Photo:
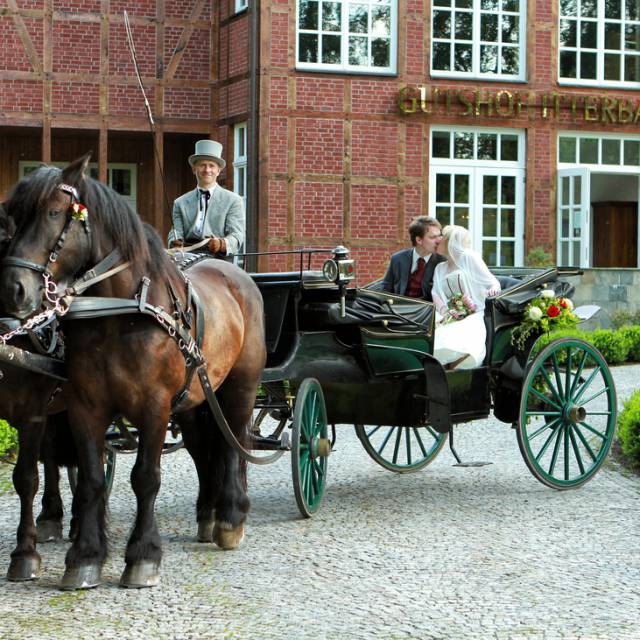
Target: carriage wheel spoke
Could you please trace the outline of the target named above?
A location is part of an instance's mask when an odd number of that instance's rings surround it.
[[[540,392],[536,389],[532,387],[530,390],[531,393],[537,396],[541,399],[547,404],[553,407],[559,411],[561,411],[561,407],[547,397],[547,396]]]
[[[370,438],[380,429],[382,428],[382,425],[377,425],[379,426],[376,426],[372,429],[366,433],[367,437]]]
[[[590,375],[588,379],[584,383],[580,389],[576,394],[573,399],[576,404],[580,399],[584,393],[590,386],[593,380],[597,374],[601,371],[601,367],[598,365]]]
[[[553,474],[559,453],[560,448],[560,444],[562,437],[563,431],[563,427],[561,427],[553,432],[557,435],[555,443],[553,452],[548,471],[549,475],[553,475]]]
[[[537,437],[540,434],[549,429],[555,430],[556,427],[560,420],[560,417],[557,417],[556,419],[548,423],[546,423],[537,429],[533,433],[527,434],[530,441]]]
[[[578,367],[574,376],[574,378],[569,394],[570,398],[574,393],[579,380],[581,375],[588,356],[588,352],[584,351],[580,360]]]
[[[589,443],[582,433],[578,426],[578,425],[573,426],[573,432],[577,435],[581,442],[583,446],[587,451],[593,462],[595,462],[597,458],[594,452]]]
[[[561,374],[557,360],[555,352],[552,356],[552,364],[554,371],[554,375],[556,379],[556,383],[558,392],[561,398],[564,398],[565,396],[561,379]]]
[[[565,398],[568,399],[572,396],[570,391],[571,387],[571,379],[572,357],[572,348],[568,346],[566,350],[567,354],[567,358],[565,376]]]
[[[563,426],[564,458],[564,479],[569,481],[570,469],[569,464],[570,460],[569,453],[570,442],[568,432],[569,434],[569,429],[568,425]]]
[[[427,450],[426,450],[419,432],[418,428],[414,427],[413,430],[414,435],[424,457],[428,456],[427,455]]]
[[[590,402],[608,391],[607,387],[603,387],[603,388],[591,396],[587,399],[582,401],[581,403],[583,406],[588,404]],[[594,413],[594,412],[589,411],[590,415]]]
[[[552,381],[545,367],[541,367],[540,371],[544,377],[550,390],[558,403],[562,404],[562,399],[559,394]]]
[[[606,439],[606,434],[604,434],[599,431],[595,428],[593,427],[589,424],[583,421],[583,422],[578,423],[583,426],[595,435],[602,439],[604,442]]]
[[[541,458],[544,454],[555,437],[557,439],[558,434],[561,429],[554,428],[552,432],[542,446],[535,457],[536,461],[540,461]]]
[[[389,428],[389,429],[383,440],[383,441],[377,450],[378,454],[382,455],[382,453],[393,433],[393,428]]]
[[[393,457],[392,459],[394,464],[397,464],[397,460],[401,442],[402,433],[402,429],[400,426],[399,428],[395,428],[396,432],[395,444],[394,446]]]

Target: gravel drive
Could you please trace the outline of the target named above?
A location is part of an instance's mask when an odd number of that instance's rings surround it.
[[[592,481],[576,491],[556,492],[541,485],[528,473],[511,427],[491,419],[460,426],[456,431],[456,448],[465,460],[492,460],[491,466],[458,468],[446,447],[432,465],[415,474],[397,475],[384,470],[367,457],[351,427],[339,427],[337,449],[330,459],[327,490],[320,511],[310,520],[301,519],[294,501],[289,456],[269,467],[250,468],[251,511],[244,542],[238,550],[229,553],[195,542],[196,473],[184,449],[163,458],[163,483],[156,509],[164,544],[161,586],[133,592],[116,586],[123,566],[124,540],[133,521],[134,499],[127,481],[132,457],[120,455],[110,505],[112,553],[104,572],[106,584],[92,591],[66,593],[56,590],[68,542],[40,545],[45,570],[40,581],[24,584],[0,579],[2,638],[56,639],[133,638],[199,639],[450,638],[635,640],[640,634],[640,480],[608,462]],[[10,466],[0,465],[0,554],[5,572],[14,542],[19,503],[9,483]],[[640,364],[614,369],[619,401],[628,397],[640,381]]]

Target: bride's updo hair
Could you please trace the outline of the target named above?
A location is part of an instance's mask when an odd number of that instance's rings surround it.
[[[448,255],[453,262],[457,263],[459,259],[465,251],[471,249],[471,235],[467,229],[458,225],[447,225],[442,230],[443,241],[446,242],[446,250]]]

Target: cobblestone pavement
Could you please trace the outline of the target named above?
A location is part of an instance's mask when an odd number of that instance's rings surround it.
[[[301,519],[294,501],[288,455],[271,467],[251,467],[250,492],[253,504],[243,545],[232,553],[195,542],[195,473],[185,450],[163,458],[163,484],[156,508],[164,545],[161,587],[133,592],[118,587],[126,535],[133,519],[134,499],[128,484],[131,456],[120,456],[110,505],[112,553],[104,572],[107,584],[93,591],[65,593],[56,590],[67,543],[41,545],[45,571],[38,583],[16,584],[0,579],[1,637],[15,639],[167,638],[316,639],[368,638],[627,639],[639,638],[640,599],[640,479],[621,472],[610,462],[584,488],[560,493],[540,485],[527,470],[510,427],[491,419],[458,427],[456,448],[465,459],[492,460],[493,465],[477,468],[452,467],[453,458],[446,448],[431,466],[415,474],[398,475],[385,471],[366,456],[351,427],[340,427],[335,454],[331,458],[327,490],[320,512],[310,520]],[[19,503],[8,482],[8,467],[0,469],[0,556],[5,569],[14,541]],[[614,370],[620,401],[639,385],[640,365]]]

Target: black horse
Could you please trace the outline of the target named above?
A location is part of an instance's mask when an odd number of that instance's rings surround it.
[[[26,318],[40,309],[45,291],[53,300],[55,284],[62,292],[74,278],[104,261],[127,267],[92,286],[87,292],[99,297],[137,300],[187,320],[194,338],[202,331],[200,344],[174,336],[165,315],[121,315],[64,321],[67,371],[69,379],[66,404],[79,458],[79,479],[77,491],[78,532],[66,558],[62,588],[83,588],[98,585],[107,551],[103,458],[105,429],[116,416],[124,416],[139,428],[139,448],[131,479],[137,502],[137,516],[127,546],[121,585],[132,587],[153,586],[159,579],[161,545],[154,514],[155,501],[160,484],[160,455],[170,414],[178,411],[185,444],[194,460],[200,483],[197,511],[200,541],[213,541],[225,549],[235,548],[242,539],[249,502],[246,492],[245,468],[236,451],[223,440],[205,403],[205,391],[194,376],[187,375],[186,359],[204,364],[198,374],[208,377],[230,426],[239,441],[244,442],[265,358],[262,297],[249,275],[224,261],[204,260],[188,271],[195,295],[190,295],[185,280],[166,253],[157,234],[147,234],[139,218],[117,192],[85,176],[88,156],[74,162],[62,171],[48,167],[37,169],[16,185],[7,203],[18,227],[2,271],[0,287],[4,307],[16,317]],[[201,302],[201,316],[196,323],[190,301],[197,296]]]

